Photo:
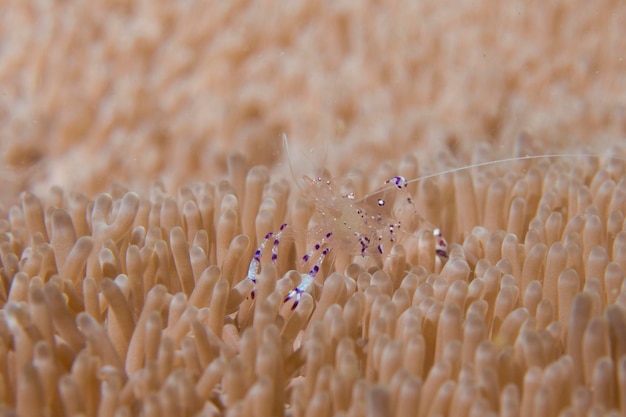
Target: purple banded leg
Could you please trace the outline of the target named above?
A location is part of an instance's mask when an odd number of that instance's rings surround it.
[[[400,222],[397,223],[389,225],[390,242],[392,242],[392,243],[396,241],[395,236],[395,228],[400,229]]]
[[[366,252],[369,247],[370,242],[371,243],[370,239],[366,236],[363,236],[358,233],[355,233],[355,236],[357,236],[360,244],[361,246],[361,256],[363,256],[364,257]]]
[[[295,296],[297,300],[291,308],[294,309],[300,300],[300,296],[309,286],[319,271],[326,256],[330,252],[330,248],[324,248],[324,250],[311,269],[308,274],[301,274],[302,278],[299,285],[290,292],[285,299],[285,303],[290,300]],[[317,242],[313,248],[302,257],[302,263],[306,263],[311,257],[316,252],[322,248],[333,234],[333,232],[327,232],[319,242]]]
[[[332,232],[328,232],[319,242],[315,244],[313,248],[306,254],[302,257],[302,262],[305,263],[311,258],[311,256],[321,248],[333,234]]]
[[[272,253],[271,259],[274,264],[277,260],[278,252],[278,247],[280,243],[280,239],[284,230],[287,226],[287,224],[283,223],[280,227],[278,232],[275,237],[274,240],[271,251]]]
[[[249,266],[247,277],[247,279],[256,284],[257,277],[260,270],[260,266],[262,254],[269,240],[273,238],[272,253],[272,262],[275,263],[277,259],[278,250],[278,246],[280,243],[280,238],[284,230],[287,226],[287,224],[282,224],[277,234],[275,235],[271,232],[267,233],[259,247],[255,252]],[[254,298],[254,289],[251,293],[251,297]]]
[[[300,284],[286,296],[284,302],[288,302],[290,300],[295,298],[292,310],[296,308],[300,300],[302,293],[306,291],[313,281],[318,273],[325,258],[330,251],[330,248],[326,247],[322,251],[311,270],[306,274],[301,274],[302,279]]]
[[[445,239],[442,234],[440,229],[437,228],[433,230],[433,234],[436,240],[436,252],[440,257],[448,258],[447,243]],[[387,183],[392,183],[400,190],[407,187],[408,183],[405,177],[399,176],[395,176],[384,182]],[[399,223],[396,225],[393,224],[389,225],[389,231],[391,238],[390,237],[391,242],[395,242],[394,231],[394,227],[400,227]],[[412,200],[410,196],[407,198],[407,202],[412,205]],[[379,246],[379,252],[382,253],[380,245]]]
[[[360,237],[359,242],[360,240],[361,248],[361,256],[365,256],[365,252],[366,252],[368,248],[370,243],[370,239],[369,238],[365,236],[366,237]]]
[[[435,237],[436,241],[436,253],[440,256],[444,258],[448,258],[447,243],[445,239],[442,234],[440,229],[437,228],[433,230],[433,236]]]
[[[295,301],[292,309],[296,308],[299,302],[301,295],[310,285],[319,271],[324,259],[331,249],[327,247],[322,250],[322,251],[311,270],[306,274],[301,274],[302,279],[300,284],[286,296],[284,302],[288,301],[295,297]],[[302,262],[305,263],[310,259],[313,254],[321,249],[326,243],[328,239],[332,236],[333,232],[328,232],[309,252],[302,257]]]

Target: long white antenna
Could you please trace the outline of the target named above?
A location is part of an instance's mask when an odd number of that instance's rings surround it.
[[[470,169],[494,165],[509,162],[528,160],[546,159],[556,157],[586,157],[601,158],[601,156],[596,154],[578,153],[567,153],[563,154],[528,155],[524,156],[501,159],[479,163],[466,165],[461,167],[452,168],[434,173],[407,180],[406,185],[443,175],[464,171]],[[363,200],[381,192],[394,188],[396,186],[388,186],[368,194],[358,200]],[[623,158],[617,157],[608,157],[611,159],[625,160]]]
[[[291,162],[291,155],[289,151],[288,143],[288,139],[287,134],[283,132],[281,135],[282,141],[283,141],[283,145],[288,163],[291,174],[297,186],[301,191],[302,189],[295,174],[295,172],[293,166]]]

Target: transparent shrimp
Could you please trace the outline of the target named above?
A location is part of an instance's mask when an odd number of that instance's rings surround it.
[[[541,159],[593,157],[599,159],[598,155],[580,153],[576,154],[551,154],[522,156],[477,163],[466,166],[453,168],[435,173],[409,179],[399,175],[395,175],[385,180],[381,187],[359,198],[351,191],[346,192],[338,182],[332,180],[326,175],[321,175],[313,179],[304,176],[304,184],[301,188],[304,199],[314,205],[315,209],[313,224],[309,229],[309,233],[317,237],[317,243],[302,258],[303,265],[315,258],[313,265],[306,273],[301,273],[301,283],[285,297],[285,302],[294,300],[293,309],[297,306],[301,296],[311,285],[331,251],[339,250],[348,254],[363,257],[379,257],[387,252],[385,246],[395,244],[402,236],[413,235],[417,230],[429,229],[435,239],[435,254],[444,261],[448,256],[448,246],[445,236],[445,229],[426,220],[418,213],[412,194],[407,190],[411,184],[448,175],[453,175],[464,171],[501,164],[507,164]],[[269,233],[251,262],[248,279],[255,281],[259,265],[261,253],[267,242],[273,235]],[[272,249],[274,262],[278,249],[280,234],[286,225],[276,234]]]
[[[379,256],[384,254],[383,245],[388,242],[394,244],[402,225],[394,216],[397,212],[395,207],[399,201],[404,201],[403,205],[412,206],[412,198],[407,194],[400,194],[405,198],[389,197],[389,195],[402,192],[406,187],[407,181],[404,177],[394,176],[385,182],[394,185],[397,190],[386,190],[378,194],[372,193],[364,199],[356,199],[353,193],[341,194],[331,180],[320,177],[313,179],[304,177],[308,185],[304,188],[305,197],[315,205],[317,222],[314,227],[322,237],[301,259],[304,265],[317,253],[317,257],[309,272],[301,274],[301,283],[285,297],[285,302],[294,299],[293,309],[297,306],[302,293],[308,289],[319,272],[326,257],[332,250],[338,248],[350,254],[363,256]],[[269,240],[273,239],[272,252],[272,262],[276,261],[280,236],[287,225],[283,224],[277,234],[268,233],[255,253],[249,267],[248,279],[256,283],[262,253]],[[439,229],[434,228],[433,232],[436,237],[436,254],[443,258],[447,258],[447,243]]]
[[[357,198],[352,192],[346,193],[341,193],[333,181],[321,177],[314,179],[305,178],[309,185],[305,192],[305,198],[315,205],[315,225],[312,232],[319,236],[331,231],[334,233],[328,245],[354,255],[369,256],[373,255],[378,256],[384,253],[384,245],[388,243],[395,243],[401,230],[405,229],[413,231],[427,223],[419,214],[413,203],[412,198],[406,190],[407,180],[401,176],[395,176],[386,180],[386,184],[393,184],[393,188],[384,188],[369,194],[362,198]],[[431,225],[431,230],[437,228]]]

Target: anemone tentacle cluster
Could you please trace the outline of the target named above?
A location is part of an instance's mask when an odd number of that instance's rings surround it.
[[[266,167],[251,167],[237,155],[227,178],[215,183],[191,183],[170,196],[156,185],[148,198],[120,187],[92,199],[56,188],[46,197],[22,192],[21,201],[0,213],[0,399],[2,410],[24,416],[68,415],[345,416],[493,416],[617,415],[626,411],[626,181],[624,160],[617,150],[603,158],[590,157],[526,160],[459,172],[417,184],[414,200],[430,204],[434,219],[450,237],[450,258],[444,265],[435,254],[433,233],[410,235],[392,248],[381,265],[358,262],[360,256],[325,263],[313,289],[292,309],[283,302],[300,278],[296,261],[306,249],[306,225],[312,213],[284,180],[271,182]],[[264,260],[255,284],[246,278],[246,269],[259,240],[284,222],[302,226],[282,241],[277,264]],[[428,201],[428,193],[449,197]]]

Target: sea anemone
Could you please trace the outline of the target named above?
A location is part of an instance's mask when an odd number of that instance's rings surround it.
[[[264,167],[249,168],[238,154],[226,180],[182,186],[175,197],[156,186],[148,198],[118,187],[112,193],[90,198],[57,190],[49,200],[24,191],[20,205],[11,206],[0,221],[0,247],[2,308],[0,312],[0,400],[4,409],[22,416],[59,415],[161,415],[324,416],[487,415],[526,416],[613,415],[626,408],[626,253],[624,161],[618,148],[604,156],[525,159],[460,171],[417,184],[416,202],[427,192],[443,197],[434,202],[435,221],[450,237],[450,257],[444,264],[433,251],[432,232],[410,232],[386,254],[383,264],[362,262],[350,254],[347,266],[327,261],[313,286],[293,309],[284,299],[306,269],[295,261],[303,254],[297,242],[308,239],[305,227],[281,239],[275,264],[264,258],[255,285],[245,275],[252,253],[265,234],[284,222],[305,224],[301,190],[290,189],[283,180],[271,182]]]
[[[589,416],[626,414],[626,182],[622,144],[626,131],[624,52],[626,48],[626,8],[622,2],[364,1],[245,1],[2,1],[0,20],[0,407],[1,415],[290,416]],[[314,192],[293,179],[306,175],[331,181],[330,186]],[[389,178],[407,178],[406,188],[378,190]],[[448,259],[438,254],[437,228],[448,241]],[[527,157],[550,151],[581,153],[558,157]],[[289,135],[290,152],[281,152],[281,133]],[[265,253],[249,267],[266,236]],[[512,156],[520,158],[489,165],[490,160]],[[298,300],[289,297],[295,287],[303,290]],[[316,243],[331,252],[322,260]],[[315,198],[330,191],[326,206]],[[586,147],[596,148],[597,156],[582,154]],[[342,216],[322,218],[332,210]],[[473,169],[454,169],[471,162]]]

